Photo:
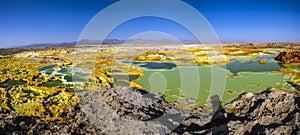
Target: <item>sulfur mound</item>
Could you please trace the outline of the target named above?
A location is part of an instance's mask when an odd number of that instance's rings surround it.
[[[298,51],[292,50],[287,50],[289,51],[284,51],[280,53],[279,54],[275,59],[276,60],[282,62],[286,64],[293,63],[300,63],[300,53]]]
[[[135,60],[140,61],[160,61],[169,60],[171,59],[166,57],[168,56],[164,53],[156,52],[153,52],[149,51],[145,53],[136,57]]]

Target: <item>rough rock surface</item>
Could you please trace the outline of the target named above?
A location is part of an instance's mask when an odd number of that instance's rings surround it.
[[[156,95],[150,94],[134,89],[123,87],[117,87],[113,88],[104,88],[97,90],[93,92],[86,92],[77,94],[80,100],[79,104],[89,120],[90,120],[98,127],[104,132],[110,134],[166,134],[170,132],[174,129],[186,118],[187,112],[179,110],[172,108],[172,104],[167,103],[162,99],[160,95]]]
[[[199,125],[197,122],[201,121],[202,117],[196,117],[193,114],[186,119],[184,123],[174,130],[173,130],[172,134],[181,134],[185,133],[198,134],[261,134],[300,134],[300,95],[288,94],[289,93],[273,90],[268,90],[255,95],[251,93],[245,93],[241,94],[239,98],[228,104],[223,107],[225,108],[217,112],[213,115],[211,121],[204,125]],[[187,124],[187,121],[194,121],[191,123]]]
[[[287,64],[290,63],[300,63],[300,53],[298,51],[292,50],[287,50],[289,51],[284,51],[278,54],[278,56],[274,59],[276,60]]]
[[[207,102],[204,106],[192,111],[181,111],[174,108],[174,104],[167,103],[161,97],[161,95],[153,95],[134,89],[118,87],[112,88],[104,88],[96,90],[92,92],[81,92],[76,94],[80,98],[78,107],[70,108],[72,113],[67,114],[72,123],[62,123],[47,121],[42,121],[34,117],[17,116],[1,108],[0,109],[0,134],[86,134],[179,134],[300,134],[300,94],[290,94],[285,92],[273,90],[267,90],[261,93],[256,94],[248,93],[243,93],[239,98],[224,106],[224,109],[220,106],[214,107],[214,102]]]

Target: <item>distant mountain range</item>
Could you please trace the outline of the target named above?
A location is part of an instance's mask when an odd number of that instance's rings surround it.
[[[131,39],[127,40],[111,39],[99,40],[87,39],[83,39],[83,40],[71,42],[67,42],[49,43],[43,43],[33,44],[22,46],[25,47],[35,47],[54,46],[66,46],[85,45],[106,45],[123,44],[200,44],[200,42],[192,40],[182,40],[164,39],[159,39],[155,40],[147,39]]]
[[[201,42],[193,40],[179,39],[180,40],[170,39],[154,39],[156,40],[148,39],[144,39],[139,38],[135,39],[124,40],[114,39],[97,40],[91,39],[83,39],[79,41],[67,42],[48,43],[44,43],[32,44],[23,46],[19,46],[22,48],[23,47],[30,48],[34,47],[57,46],[66,46],[85,45],[110,45],[125,44],[123,45],[130,44],[201,44]],[[220,40],[220,43],[224,44],[241,43],[262,43],[257,41],[256,42],[252,42],[244,40]]]

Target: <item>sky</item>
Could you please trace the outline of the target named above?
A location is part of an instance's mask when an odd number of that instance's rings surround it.
[[[77,41],[81,32],[92,18],[99,12],[108,6],[119,1],[115,0],[0,0],[0,48],[13,47],[37,43],[49,43]],[[300,0],[182,0],[199,11],[209,22],[221,41],[232,42],[295,42],[300,41]],[[183,27],[176,23],[165,19],[153,17],[143,17],[134,19],[124,23],[111,32],[111,34],[106,38],[127,39],[136,34],[147,31],[161,31],[169,34],[179,39],[194,39],[193,35]],[[165,11],[168,11],[168,7],[165,7]]]

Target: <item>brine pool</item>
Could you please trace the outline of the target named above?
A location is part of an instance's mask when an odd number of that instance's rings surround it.
[[[230,102],[238,97],[241,93],[246,92],[258,93],[269,88],[279,88],[286,84],[291,78],[278,71],[284,67],[272,59],[276,56],[267,56],[267,64],[259,64],[257,61],[260,57],[254,59],[241,61],[242,60],[236,60],[224,65],[210,65],[212,66],[202,65],[176,66],[174,63],[158,62],[147,62],[125,61],[118,61],[121,63],[137,67],[144,70],[144,76],[136,80],[135,81],[143,86],[143,89],[151,93],[162,93],[167,101],[174,102],[172,101],[179,102],[188,98],[197,99],[196,106],[199,106],[210,100],[208,98],[214,94],[220,94],[221,102],[223,105]]]

